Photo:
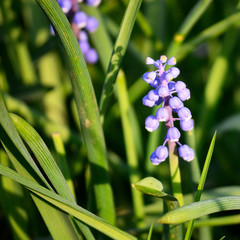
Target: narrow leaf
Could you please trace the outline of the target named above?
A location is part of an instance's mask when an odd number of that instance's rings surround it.
[[[169,224],[177,224],[192,220],[210,214],[223,211],[232,210],[240,210],[240,197],[238,196],[233,196],[229,197],[221,197],[213,199],[197,202],[190,204],[186,205],[182,207],[169,212],[163,216],[158,220],[160,223]]]

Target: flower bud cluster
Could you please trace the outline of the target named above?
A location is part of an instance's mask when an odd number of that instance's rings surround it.
[[[80,10],[79,3],[82,2],[91,6],[96,7],[101,3],[101,0],[57,0],[58,3],[67,17],[70,22],[73,29],[75,35],[77,39],[82,52],[85,59],[88,63],[92,64],[96,63],[98,59],[98,55],[96,50],[90,46],[88,38],[88,33],[92,33],[96,31],[98,27],[99,23],[97,19],[95,17],[89,16],[84,12]],[[54,31],[52,25],[51,28],[51,32],[54,36]]]
[[[153,89],[149,91],[147,95],[143,97],[142,101],[145,106],[151,107],[160,105],[162,102],[162,106],[157,110],[155,115],[148,116],[145,121],[145,128],[150,132],[155,131],[159,126],[159,122],[165,122],[167,127],[167,132],[164,143],[155,150],[150,157],[151,161],[154,165],[157,165],[165,160],[168,156],[168,148],[164,145],[168,142],[176,142],[179,146],[178,150],[179,156],[183,158],[186,161],[191,161],[194,157],[194,150],[187,145],[182,145],[179,141],[181,135],[178,129],[174,125],[174,121],[179,120],[180,122],[180,128],[184,131],[190,131],[194,125],[192,118],[191,111],[186,107],[185,107],[183,102],[190,98],[190,90],[187,88],[185,83],[181,81],[172,81],[176,79],[180,73],[180,70],[176,67],[171,67],[167,70],[165,70],[166,65],[173,66],[176,64],[176,59],[172,57],[168,59],[165,55],[162,55],[159,60],[156,61],[149,57],[146,60],[146,64],[153,65],[158,69],[155,71],[143,73],[143,80],[150,85]],[[173,112],[177,114],[179,118],[173,118]],[[174,93],[178,96],[173,96]]]

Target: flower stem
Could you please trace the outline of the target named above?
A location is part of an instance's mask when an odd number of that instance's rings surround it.
[[[179,162],[177,152],[176,142],[168,141],[169,155],[169,163],[171,179],[173,196],[179,201],[179,205],[182,206],[183,206],[183,198],[181,184],[181,178],[179,166]],[[170,119],[166,122],[166,129],[168,130],[173,124],[172,110],[170,106],[169,105],[169,100],[168,98],[165,102],[165,107],[169,112]]]

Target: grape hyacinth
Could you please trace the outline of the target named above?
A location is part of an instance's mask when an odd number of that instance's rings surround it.
[[[99,23],[97,19],[95,17],[89,16],[84,12],[80,10],[79,3],[83,2],[88,5],[95,7],[97,7],[101,2],[101,0],[57,0],[58,3],[67,17],[70,22],[75,35],[78,41],[80,48],[85,59],[88,63],[92,64],[96,63],[98,59],[98,55],[96,50],[90,46],[88,38],[88,33],[92,33],[96,31],[98,27]],[[50,30],[53,36],[54,35],[54,31],[52,26],[51,25]]]
[[[153,152],[150,157],[152,164],[157,165],[165,160],[169,155],[167,146],[165,146],[167,142],[175,142],[179,145],[178,152],[180,157],[189,162],[194,159],[194,150],[185,144],[183,146],[179,141],[181,134],[178,128],[174,127],[174,121],[179,120],[180,122],[180,128],[184,131],[189,131],[194,128],[191,112],[187,107],[185,107],[183,102],[190,98],[190,90],[187,88],[185,83],[181,81],[172,81],[179,76],[180,70],[176,67],[171,67],[167,70],[165,70],[166,65],[173,66],[176,64],[176,59],[172,57],[168,59],[165,55],[162,55],[159,60],[156,61],[149,57],[146,60],[146,64],[153,65],[158,69],[155,71],[143,73],[143,80],[150,85],[153,89],[149,91],[147,95],[143,97],[142,101],[145,106],[151,107],[160,105],[162,102],[162,106],[157,110],[155,115],[148,116],[145,121],[145,128],[150,132],[155,131],[159,126],[159,122],[165,122],[167,128],[167,132],[164,143]],[[176,113],[179,117],[174,118],[172,113]],[[173,96],[174,93],[178,96]]]

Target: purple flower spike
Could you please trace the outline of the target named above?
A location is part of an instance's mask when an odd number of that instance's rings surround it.
[[[184,160],[189,162],[190,161],[194,159],[194,154],[195,156],[194,150],[187,145],[184,145],[180,146],[178,150],[179,154],[179,156],[183,158]]]
[[[77,26],[79,28],[84,28],[86,26],[88,17],[87,16],[84,12],[77,12],[73,17],[73,21]]]
[[[186,84],[185,83],[181,81],[177,81],[175,84],[175,88],[177,92],[182,92],[185,88],[186,90]]]
[[[177,97],[173,97],[169,99],[169,104],[172,109],[178,109],[184,106],[181,100]]]
[[[169,92],[167,87],[163,86],[159,88],[158,91],[158,95],[163,98],[167,96],[169,96]]]
[[[168,129],[167,136],[167,137],[170,141],[175,142],[179,141],[179,139],[181,135],[179,131],[176,127],[171,127]]]
[[[178,97],[183,101],[188,100],[190,97],[190,90],[187,88],[182,91],[177,93]]]
[[[184,107],[181,108],[177,111],[179,112],[177,112],[180,119],[181,120],[188,120],[192,117],[191,112],[188,108]]]
[[[91,6],[96,7],[101,3],[101,0],[86,0],[86,3]]]
[[[149,100],[147,95],[145,96],[144,97],[142,100],[143,105],[150,107],[153,107],[155,105],[155,101],[153,101]]]
[[[194,125],[194,123],[192,119],[188,119],[190,120],[186,120],[180,121],[180,126],[183,131],[189,131],[193,129]]]
[[[156,152],[155,150],[156,155],[161,162],[165,161],[165,160],[168,156],[168,148],[165,146],[159,146],[156,150]]]
[[[148,99],[155,102],[158,101],[159,97],[159,96],[156,90],[150,90],[147,96],[148,96]]]
[[[98,59],[98,55],[96,50],[94,49],[89,49],[85,54],[86,61],[91,64],[92,64],[96,63]]]
[[[99,25],[99,24],[98,20],[94,17],[88,17],[86,25],[86,30],[91,33],[95,32],[97,29]]]
[[[156,118],[155,116],[151,115],[149,116],[145,119],[145,127],[147,131],[151,132],[155,131],[158,127],[159,126],[159,122]]]
[[[190,131],[194,125],[191,112],[188,108],[184,107],[183,101],[184,101],[190,98],[190,92],[185,83],[181,81],[172,81],[172,79],[177,78],[181,71],[176,67],[172,67],[165,71],[166,64],[172,66],[176,64],[176,59],[172,57],[168,59],[165,55],[162,55],[159,60],[155,60],[149,57],[146,58],[146,64],[153,65],[158,69],[156,71],[148,72],[143,75],[143,80],[149,84],[155,90],[150,90],[148,94],[143,99],[143,104],[150,107],[159,105],[163,103],[161,107],[157,110],[155,116],[151,115],[145,119],[145,127],[149,132],[155,131],[158,127],[160,122],[164,122],[168,129],[165,138],[164,144],[156,149],[150,157],[152,164],[157,165],[165,160],[169,156],[168,149],[165,145],[166,143],[175,142],[180,145],[179,150],[179,155],[186,161],[191,161],[194,157],[194,151],[186,145],[182,145],[179,141],[181,135],[178,129],[174,126],[174,122],[178,120],[180,121],[180,126],[183,131]],[[173,117],[174,114],[178,114],[178,118]],[[172,95],[176,93],[177,97]]]
[[[156,113],[156,115],[155,115],[157,119],[161,122],[163,121],[167,121],[169,118],[169,113],[167,109],[163,108],[159,108]]]

